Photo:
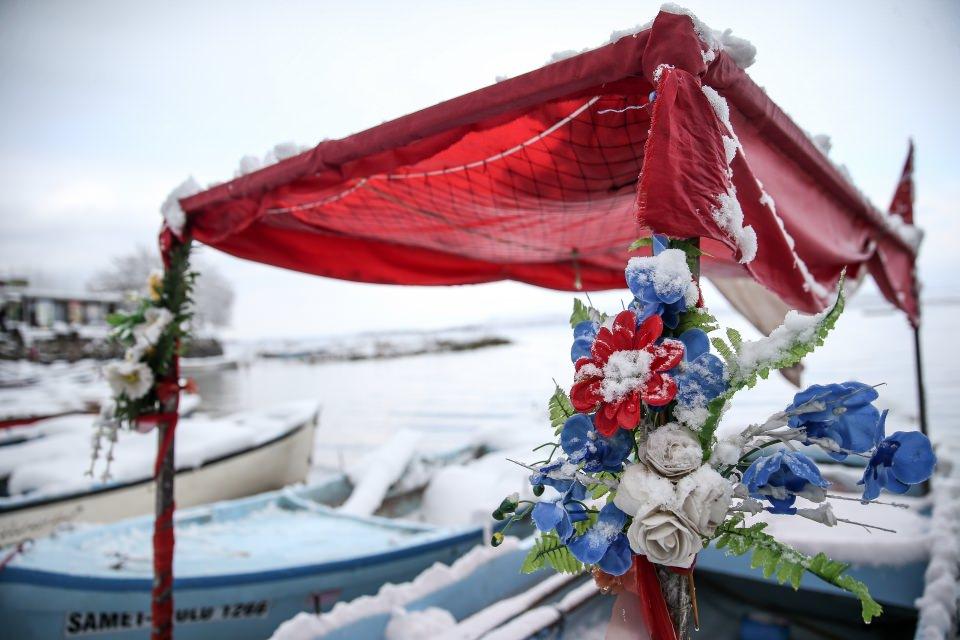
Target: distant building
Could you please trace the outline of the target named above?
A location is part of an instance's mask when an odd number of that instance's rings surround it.
[[[44,329],[65,328],[98,327],[106,326],[106,316],[124,307],[123,295],[111,293],[69,292],[30,287],[26,280],[12,279],[0,280],[0,327],[5,333],[23,327]]]

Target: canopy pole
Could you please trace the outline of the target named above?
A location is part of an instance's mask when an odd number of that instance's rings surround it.
[[[922,354],[922,347],[919,323],[912,324],[913,334],[918,403],[920,432],[929,436],[926,404],[926,393],[924,381]]]
[[[173,635],[173,559],[175,542],[173,517],[175,508],[174,495],[175,465],[174,451],[175,447],[175,431],[178,419],[179,387],[178,356],[174,355],[169,378],[174,384],[167,387],[171,392],[161,399],[161,411],[169,417],[160,422],[157,429],[158,447],[155,465],[155,517],[153,538],[154,570],[151,610],[152,631],[150,640],[171,640]]]

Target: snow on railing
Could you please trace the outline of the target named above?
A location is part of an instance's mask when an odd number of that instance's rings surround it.
[[[958,597],[960,593],[960,448],[942,444],[938,448],[938,470],[932,481],[933,508],[930,529],[930,559],[925,575],[925,585],[923,595],[916,602],[919,612],[915,640],[943,640],[956,637],[957,631]]]

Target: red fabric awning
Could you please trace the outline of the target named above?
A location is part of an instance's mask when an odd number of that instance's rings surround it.
[[[307,152],[180,201],[194,236],[200,242],[240,257],[323,276],[366,282],[426,285],[474,283],[511,279],[563,290],[620,288],[629,242],[650,231],[703,238],[704,272],[725,276],[750,275],[794,307],[813,312],[825,306],[843,268],[856,275],[881,241],[896,258],[885,263],[896,272],[913,265],[914,251],[780,109],[724,52],[708,53],[688,16],[660,13],[651,29],[339,140],[326,141]],[[759,242],[754,259],[741,264],[741,246],[712,212],[722,194],[732,193]],[[742,145],[728,168],[723,136],[732,137],[701,84],[712,88],[727,101],[730,125]],[[661,63],[671,67],[654,80]],[[656,88],[659,94],[651,106],[648,95]]]

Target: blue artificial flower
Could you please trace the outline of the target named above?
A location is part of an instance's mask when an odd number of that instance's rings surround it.
[[[904,432],[898,431],[883,439],[868,463],[862,478],[858,484],[864,485],[863,500],[875,500],[883,488],[894,493],[902,494],[908,490],[910,485],[921,483],[928,479],[932,474],[936,460],[929,438],[918,432]],[[887,412],[885,410],[880,418],[881,434],[884,430]]]
[[[573,328],[574,340],[571,350],[571,359],[574,363],[579,359],[584,357],[591,358],[591,351],[599,328],[599,324],[590,320],[586,320],[579,323]]]
[[[588,472],[607,471],[620,471],[634,444],[633,433],[619,428],[612,437],[606,438],[598,433],[590,416],[583,414],[575,414],[565,422],[560,437],[560,443],[570,462],[577,464],[583,463],[583,470]]]
[[[568,462],[565,458],[560,458],[553,462],[542,466],[529,477],[530,484],[533,486],[539,485],[552,487],[561,493],[565,493],[571,490],[571,488],[575,481],[572,477],[568,478],[562,478],[552,477],[550,474],[561,469]]]
[[[672,329],[678,327],[680,314],[687,309],[685,295],[691,283],[676,279],[658,279],[654,277],[657,266],[655,262],[645,261],[639,264],[629,264],[625,272],[627,285],[636,298],[630,303],[629,308],[637,313],[639,322],[659,313],[665,326]],[[653,256],[657,256],[670,248],[666,236],[655,234],[652,239]]]
[[[536,526],[542,532],[556,531],[557,535],[564,544],[568,543],[574,533],[573,523],[587,519],[588,515],[585,508],[581,502],[586,496],[586,488],[580,482],[573,480],[568,489],[555,499],[538,502],[533,508],[531,515]]]
[[[617,576],[625,574],[632,564],[632,553],[626,536],[622,530],[626,522],[627,515],[612,503],[609,503],[599,511],[597,522],[582,535],[574,537],[568,544],[571,553],[584,564],[597,565],[606,573]]]
[[[683,361],[679,368],[679,372],[672,375],[679,389],[676,398],[680,405],[693,408],[701,408],[727,390],[724,361],[709,352],[710,343],[707,334],[699,329],[691,329],[682,333],[678,338],[685,346]]]
[[[796,395],[792,404],[785,411],[790,414],[789,425],[794,428],[805,428],[808,440],[804,443],[812,444],[811,438],[832,440],[842,451],[826,451],[835,460],[844,460],[849,453],[862,453],[873,449],[883,437],[879,410],[871,404],[879,396],[874,388],[861,382],[848,381],[840,384],[814,385]],[[823,404],[823,409],[805,410],[804,405],[815,401]]]
[[[752,498],[768,500],[773,506],[767,509],[770,513],[795,514],[796,510],[793,506],[797,495],[802,493],[812,486],[824,489],[830,485],[822,476],[816,464],[802,453],[781,449],[771,455],[756,459],[745,472],[741,481],[747,488]]]

